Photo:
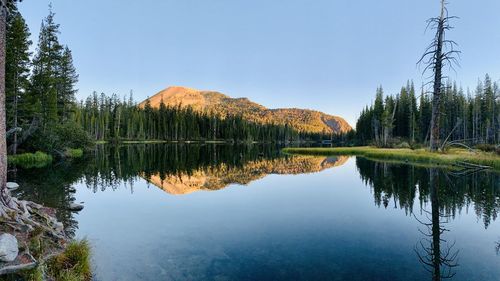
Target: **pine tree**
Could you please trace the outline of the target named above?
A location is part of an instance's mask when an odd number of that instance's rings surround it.
[[[410,101],[409,108],[410,119],[409,122],[409,132],[408,132],[411,143],[414,143],[418,134],[417,119],[418,111],[416,98],[415,93],[415,89],[413,81],[410,83],[408,91],[409,95],[409,103]]]
[[[78,75],[75,68],[73,64],[73,60],[71,51],[66,45],[62,52],[60,60],[60,64],[58,68],[58,79],[57,83],[58,89],[57,94],[58,116],[60,116],[63,121],[67,120],[72,107],[75,101],[75,94],[78,92],[75,86],[78,81]]]
[[[55,15],[49,6],[49,14],[42,22],[37,50],[33,62],[33,67],[31,95],[35,98],[33,102],[40,103],[40,108],[34,111],[40,110],[40,112],[34,112],[40,114],[44,130],[46,130],[50,122],[58,121],[54,116],[54,107],[57,115],[57,95],[60,69],[60,63],[62,56],[63,46],[58,42],[59,25],[54,22]]]

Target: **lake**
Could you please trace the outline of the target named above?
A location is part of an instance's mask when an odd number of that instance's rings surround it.
[[[16,195],[59,209],[58,215],[69,234],[76,238],[87,238],[92,246],[95,280],[411,280],[437,280],[449,277],[453,280],[500,280],[500,226],[497,217],[500,206],[500,175],[492,172],[469,172],[377,162],[357,157],[315,157],[282,155],[278,146],[187,145],[151,144],[149,145],[97,146],[94,152],[81,161],[57,164],[50,168],[10,172],[9,179],[18,182],[22,187]],[[64,210],[71,202],[84,202],[85,207],[79,214]]]

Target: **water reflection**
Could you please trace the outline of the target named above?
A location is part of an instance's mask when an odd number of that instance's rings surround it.
[[[58,216],[65,226],[68,234],[73,235],[78,226],[71,212],[67,211],[69,204],[75,201],[73,183],[82,182],[94,192],[117,189],[125,182],[133,194],[135,182],[141,177],[169,194],[178,195],[187,194],[197,191],[206,191],[223,189],[231,184],[245,185],[271,174],[297,174],[317,172],[325,169],[344,164],[348,157],[323,157],[289,156],[280,154],[280,147],[267,145],[236,146],[230,145],[188,145],[147,144],[119,146],[100,145],[85,159],[72,162],[62,162],[46,169],[39,169],[11,171],[9,175],[10,180],[18,182],[23,188],[17,191],[17,196],[37,202],[43,202],[45,205],[59,209]]]
[[[422,210],[429,222],[425,222],[419,219],[415,216],[416,220],[424,226],[425,230],[418,229],[423,236],[414,249],[420,261],[426,270],[432,274],[432,278],[434,281],[453,278],[456,273],[452,270],[459,265],[457,262],[459,251],[454,249],[455,243],[449,244],[444,237],[444,233],[450,230],[443,226],[448,223],[449,216],[445,215],[440,212],[439,183],[440,171],[435,168],[429,168],[429,181],[430,191],[431,211]]]
[[[44,169],[9,171],[9,180],[20,183],[21,188],[13,192],[18,197],[36,202],[40,202],[46,206],[57,208],[57,217],[64,224],[67,235],[73,236],[78,226],[78,222],[74,218],[73,213],[68,210],[68,205],[76,200],[74,196],[75,190],[73,184],[81,180],[87,166],[85,161],[78,161],[71,163],[67,162],[63,163],[59,163],[51,167]]]
[[[152,145],[98,146],[91,156],[73,163],[62,163],[48,169],[12,172],[8,176],[22,185],[17,195],[61,209],[58,214],[70,234],[88,235],[96,241],[95,255],[101,280],[143,280],[158,280],[158,274],[167,274],[172,279],[251,279],[257,275],[261,279],[288,280],[322,280],[336,278],[340,280],[441,280],[449,277],[455,280],[495,280],[500,271],[492,268],[496,261],[484,261],[483,272],[474,272],[473,264],[492,257],[483,250],[487,247],[495,256],[495,237],[486,233],[487,229],[500,233],[494,223],[500,209],[500,175],[492,172],[468,173],[370,161],[362,158],[348,161],[348,157],[315,157],[282,155],[278,147],[269,146],[191,145]],[[77,215],[64,208],[77,199],[87,201],[85,210]],[[248,189],[238,190],[227,188],[230,184],[251,185]],[[266,177],[272,174],[289,175],[320,173],[293,177]]]
[[[442,176],[433,179],[439,188],[436,192],[439,203],[438,207],[441,214],[448,216],[453,219],[462,211],[469,211],[472,207],[476,214],[483,222],[485,229],[496,219],[500,210],[500,174],[492,172],[483,172],[461,177],[451,177],[447,175],[450,171],[443,169],[430,169],[407,165],[390,164],[381,162],[375,162],[358,157],[356,164],[362,180],[372,188],[376,206],[382,205],[387,208],[391,203],[394,208],[399,208],[411,215],[414,211],[414,203],[418,204],[418,211],[428,205],[431,200],[430,170],[434,173],[441,173]]]
[[[482,219],[485,230],[496,219],[500,205],[500,175],[481,171],[465,173],[434,168],[418,168],[414,166],[374,162],[359,158],[356,163],[362,179],[372,188],[376,204],[387,208],[392,201],[394,208],[403,209],[409,215],[413,215],[421,226],[418,230],[422,236],[415,246],[415,252],[420,263],[431,275],[433,280],[452,279],[456,274],[456,270],[459,265],[458,260],[460,251],[456,248],[455,241],[451,242],[447,241],[446,234],[452,231],[445,226],[463,210],[467,212],[472,204],[478,218]],[[415,214],[414,203],[419,203],[419,208]],[[496,250],[500,249],[497,242]]]
[[[197,191],[205,190],[206,191],[223,189],[231,184],[235,184],[246,185],[253,181],[260,179],[270,174],[304,174],[321,171],[328,168],[342,165],[347,161],[348,157],[344,156],[336,157],[320,157],[294,156],[271,159],[263,158],[249,161],[240,166],[231,166],[226,163],[222,163],[198,168],[188,172],[182,172],[160,171],[148,175],[142,174],[147,181],[151,183],[170,194],[177,195],[188,194]]]

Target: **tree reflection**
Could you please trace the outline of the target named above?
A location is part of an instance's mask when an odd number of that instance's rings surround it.
[[[456,275],[452,268],[459,266],[457,260],[459,251],[454,249],[455,243],[449,244],[443,236],[449,230],[444,227],[444,224],[448,223],[449,215],[443,215],[440,211],[439,188],[439,170],[430,167],[429,172],[430,197],[431,203],[431,211],[423,210],[429,222],[424,222],[415,215],[415,219],[425,226],[425,230],[419,229],[419,231],[424,237],[416,244],[415,251],[420,261],[426,270],[432,274],[432,279],[436,281],[444,279],[449,279]]]
[[[430,173],[428,169],[410,165],[376,162],[361,158],[357,158],[356,163],[361,179],[371,188],[374,198],[374,203],[378,206],[388,207],[389,202],[393,201],[392,206],[404,210],[406,214],[413,215],[416,203],[419,210],[431,203]],[[484,171],[465,176],[457,177],[448,177],[449,171],[442,169],[435,169],[442,174],[433,181],[440,187],[436,192],[439,199],[439,209],[440,213],[454,219],[459,212],[473,210],[477,217],[482,220],[485,228],[496,219],[500,210],[500,174]]]
[[[422,226],[419,230],[423,237],[416,245],[415,251],[419,260],[427,271],[431,272],[433,280],[452,278],[455,274],[454,270],[458,265],[457,261],[459,253],[454,247],[455,243],[448,243],[445,234],[451,231],[444,226],[449,222],[454,219],[458,213],[472,209],[483,222],[484,227],[488,228],[491,222],[495,220],[500,210],[500,174],[484,171],[450,171],[434,168],[421,168],[409,165],[375,162],[359,157],[356,161],[358,170],[363,181],[371,188],[376,206],[392,207],[404,210],[406,214],[414,216]],[[421,219],[414,213],[415,203],[418,207]],[[497,247],[500,251],[500,243]]]
[[[171,194],[183,194],[200,190],[215,190],[223,188],[232,183],[245,184],[269,174],[293,174],[315,172],[345,163],[348,157],[308,157],[302,156],[294,157],[282,155],[278,146],[266,145],[198,145],[154,144],[116,145],[99,145],[84,159],[71,162],[62,162],[45,169],[37,169],[12,171],[9,175],[9,180],[18,182],[23,188],[17,192],[17,196],[58,209],[58,218],[64,224],[69,235],[73,235],[78,226],[73,213],[67,210],[69,205],[75,201],[75,192],[74,183],[82,182],[94,193],[117,189],[124,186],[133,192],[135,182],[142,178]]]

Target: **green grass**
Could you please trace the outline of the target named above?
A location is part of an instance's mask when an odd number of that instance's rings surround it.
[[[65,281],[74,281],[72,280],[84,281],[91,280],[92,276],[90,259],[91,251],[89,242],[86,239],[78,241],[73,241],[68,245],[63,253],[55,257],[47,262],[47,273],[56,280]]]
[[[435,153],[422,149],[413,150],[409,149],[387,149],[371,147],[338,147],[334,148],[285,148],[283,151],[290,154],[317,155],[327,156],[338,155],[349,155],[360,156],[376,160],[389,160],[401,162],[406,162],[419,163],[429,165],[451,165],[461,161],[481,165],[489,166],[496,170],[500,170],[500,156],[493,153],[481,152],[472,152],[462,149],[452,149],[444,153]]]
[[[26,153],[14,155],[8,155],[8,161],[9,165],[13,165],[18,166],[22,168],[28,169],[33,168],[41,168],[47,166],[51,164],[53,160],[52,156],[47,154],[43,152],[38,151],[35,153]]]
[[[90,259],[91,255],[90,243],[85,239],[83,240],[70,242],[61,254],[51,258],[45,262],[43,262],[33,269],[21,271],[8,277],[12,280],[41,281],[45,280],[68,281],[88,281],[92,280],[91,263]],[[40,247],[48,241],[42,241],[38,235],[36,235],[31,239],[29,247],[30,251],[35,257],[38,260],[42,258],[42,250]]]
[[[79,158],[83,157],[83,149],[75,149],[67,148],[64,153],[66,157],[71,158]]]
[[[17,280],[36,281],[44,281],[44,274],[42,270],[38,267],[37,268],[28,270],[25,270],[16,275],[9,276],[7,277],[12,279],[5,279],[8,280]]]

